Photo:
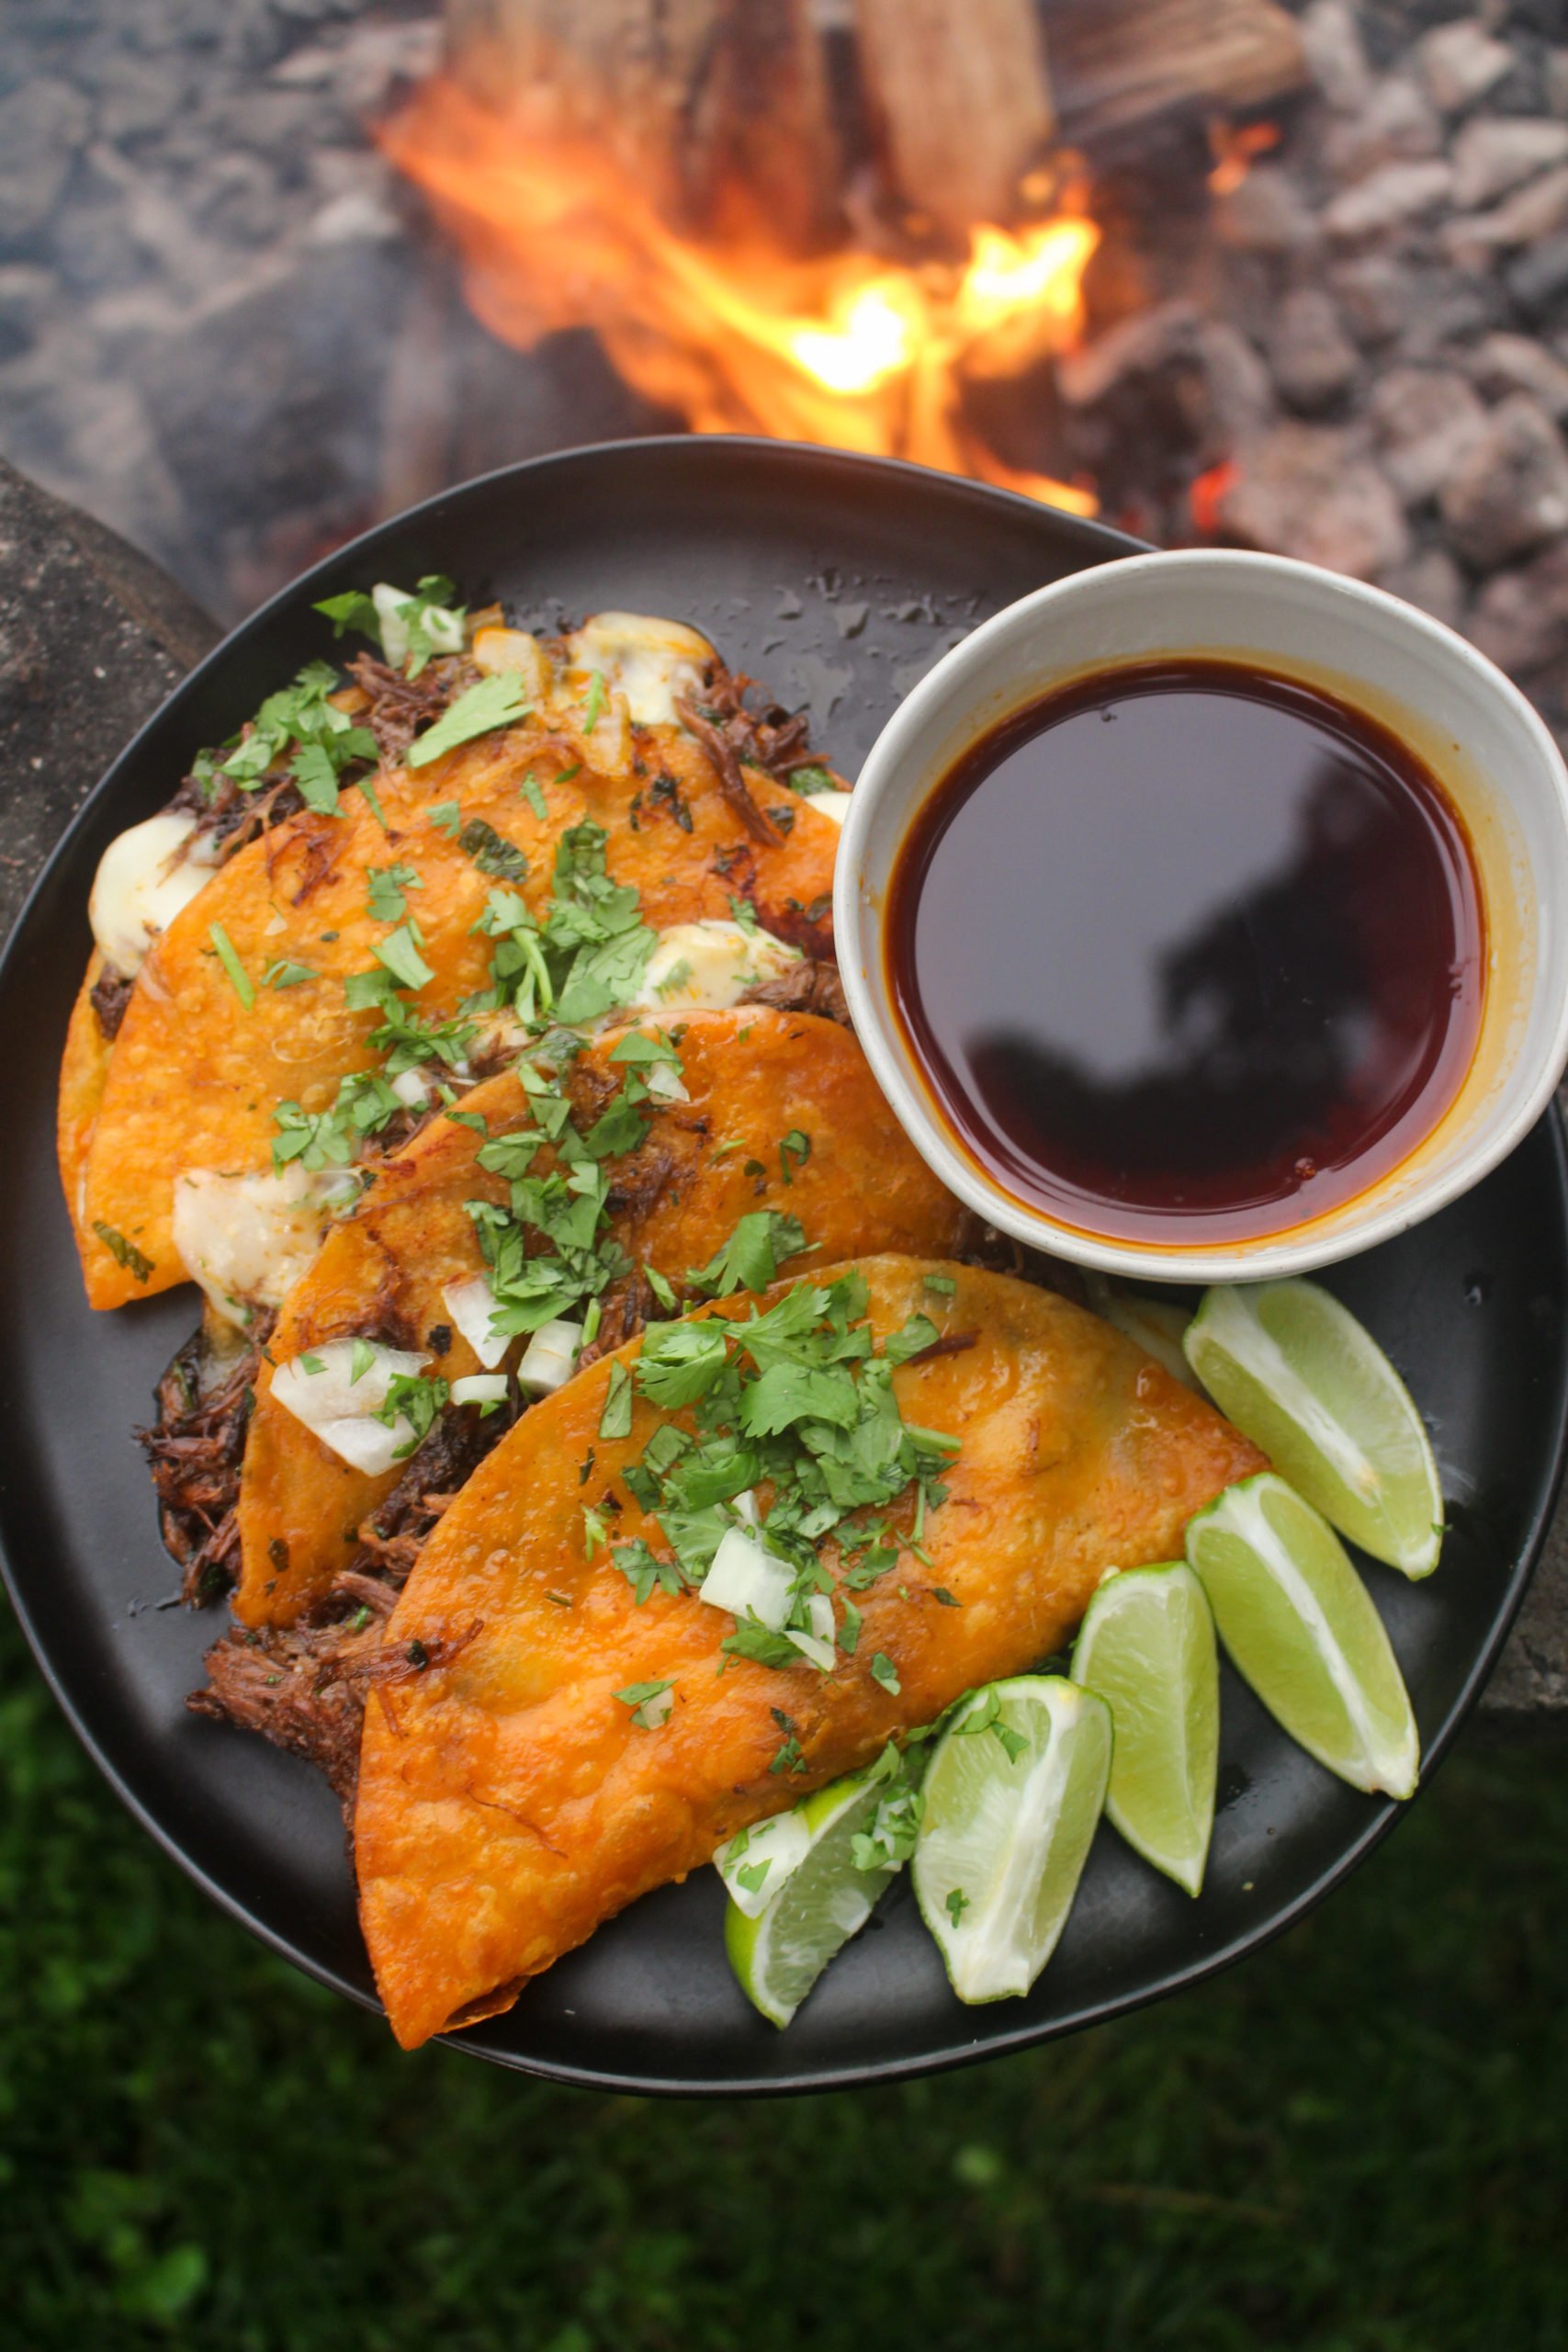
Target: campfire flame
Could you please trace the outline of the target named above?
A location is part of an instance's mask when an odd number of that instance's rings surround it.
[[[1092,220],[1069,212],[1014,230],[977,225],[965,263],[898,264],[856,250],[804,261],[782,255],[753,232],[710,245],[676,234],[607,148],[571,133],[527,129],[477,103],[451,81],[436,76],[379,134],[387,153],[424,192],[463,254],[468,300],[482,322],[502,340],[525,349],[554,330],[592,326],[620,375],[645,398],[682,416],[694,432],[748,432],[913,459],[945,471],[980,477],[1085,515],[1098,511],[1091,491],[1010,465],[987,445],[964,417],[964,386],[1012,379],[1076,341],[1082,322],[1081,277],[1100,237]]]

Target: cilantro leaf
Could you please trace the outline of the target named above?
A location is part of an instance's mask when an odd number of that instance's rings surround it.
[[[411,922],[407,919],[376,946],[376,957],[402,986],[414,989],[421,989],[434,978],[434,972],[420,954]]]
[[[897,1696],[902,1688],[897,1670],[885,1653],[877,1652],[873,1658],[870,1670],[873,1679],[891,1695]]]
[[[436,722],[411,745],[404,758],[411,768],[423,767],[459,745],[525,717],[530,707],[521,677],[515,673],[499,673],[487,676],[459,695]]]
[[[470,818],[463,826],[457,837],[459,844],[481,873],[492,877],[513,882],[522,882],[528,871],[528,859],[523,849],[506,839],[481,817]]]
[[[732,1291],[765,1289],[775,1278],[780,1263],[807,1247],[805,1230],[797,1219],[772,1211],[757,1211],[741,1216],[726,1242],[704,1268],[687,1270],[687,1280],[705,1295],[720,1295]]]
[[[941,1336],[934,1326],[923,1314],[916,1313],[908,1317],[899,1329],[887,1337],[884,1351],[887,1363],[899,1365],[935,1343]]]
[[[209,936],[212,946],[243,1008],[248,1012],[254,1008],[255,989],[223,924],[216,922],[209,926]]]
[[[385,867],[368,867],[368,910],[371,919],[380,922],[398,923],[408,912],[406,891],[422,888],[422,880],[416,869],[406,862],[399,862]]]
[[[620,1363],[611,1363],[608,1385],[599,1425],[599,1436],[604,1440],[625,1439],[631,1435],[634,1399],[632,1377],[626,1367]]]
[[[677,1409],[704,1396],[724,1371],[728,1354],[724,1327],[717,1321],[663,1325],[645,1334],[636,1370],[637,1385],[650,1402],[666,1409]]]
[[[154,1269],[154,1261],[149,1259],[117,1229],[101,1221],[95,1221],[93,1228],[94,1232],[118,1263],[130,1272],[137,1282],[145,1283]]]

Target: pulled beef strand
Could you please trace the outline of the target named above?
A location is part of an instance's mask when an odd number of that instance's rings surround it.
[[[354,1635],[342,1623],[248,1631],[237,1627],[225,1634],[206,1654],[208,1687],[188,1694],[185,1705],[194,1714],[257,1733],[275,1747],[301,1758],[324,1774],[350,1820],[356,1783],[364,1698],[359,1690],[344,1680],[320,1684],[323,1662],[355,1642],[378,1649],[382,1622],[374,1618],[363,1632]]]
[[[787,1012],[809,1012],[836,1022],[846,1028],[852,1025],[838,967],[828,960],[807,956],[783,974],[752,987],[739,1001],[744,1003],[763,1005]]]
[[[267,1333],[261,1329],[220,1379],[214,1381],[206,1331],[200,1329],[180,1349],[156,1385],[157,1416],[152,1426],[135,1433],[147,1456],[159,1504],[160,1532],[165,1546],[182,1571],[182,1597],[188,1606],[204,1606],[231,1588],[238,1577],[239,1544],[236,1506],[258,1353]]]
[[[723,725],[705,716],[689,695],[676,697],[674,706],[682,723],[708,754],[714,764],[724,794],[750,833],[757,841],[774,845],[783,839],[777,828],[756,804],[741,773],[738,751]]]
[[[134,978],[106,963],[89,993],[89,1001],[94,1010],[102,1037],[112,1042],[118,1035],[134,984]]]
[[[376,739],[384,759],[400,759],[419,732],[434,721],[477,673],[462,657],[448,657],[430,662],[416,679],[409,679],[370,652],[363,652],[347,664],[350,673],[367,699],[367,707],[357,715]]]

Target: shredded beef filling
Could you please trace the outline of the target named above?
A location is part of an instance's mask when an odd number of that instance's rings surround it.
[[[363,652],[347,664],[350,673],[368,701],[359,717],[373,734],[384,758],[400,759],[418,734],[434,721],[478,674],[464,656],[450,656],[432,661],[417,678],[409,679],[370,652]]]
[[[740,1001],[747,1004],[760,1004],[788,1012],[807,1012],[829,1019],[846,1027],[852,1025],[838,967],[830,962],[807,956],[789,970],[748,990]]]
[[[134,978],[106,964],[90,992],[89,999],[96,1014],[100,1031],[105,1039],[112,1041],[118,1035],[134,983]]]
[[[164,1543],[182,1572],[182,1597],[188,1605],[206,1605],[231,1589],[238,1576],[239,1548],[236,1505],[258,1351],[272,1325],[270,1316],[256,1330],[253,1341],[227,1364],[216,1363],[205,1329],[198,1330],[177,1352],[157,1385],[155,1423],[136,1434],[146,1453],[159,1504],[160,1530]]]

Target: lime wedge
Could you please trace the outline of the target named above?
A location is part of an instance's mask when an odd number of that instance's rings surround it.
[[[1327,1768],[1359,1789],[1408,1798],[1417,1782],[1420,1743],[1408,1695],[1382,1620],[1355,1568],[1325,1521],[1278,1476],[1267,1472],[1234,1486],[1190,1521],[1187,1535],[1187,1559],[1203,1584],[1223,1643],[1240,1672],[1286,1731]]]
[[[924,1812],[911,1870],[919,1907],[942,1953],[951,1984],[961,2000],[975,2004],[1026,1993],[1044,1967],[1066,1922],[1102,1807],[1112,1752],[1111,1712],[1100,1698],[1058,1677],[1020,1677],[991,1685],[961,1704],[935,1748],[924,1782]]]
[[[732,1894],[726,1915],[726,1946],[732,1968],[746,1995],[763,2016],[781,2028],[787,2025],[829,1961],[863,1925],[900,1863],[891,1860],[867,1871],[855,1866],[853,1840],[872,1831],[889,1783],[874,1768],[834,1781],[778,1818],[788,1826],[770,1838],[771,1824],[749,1832],[750,1845],[738,1859],[733,1839],[721,1850],[720,1872],[728,1883],[751,1862],[773,1857],[763,1905],[749,1917]],[[743,1897],[750,1892],[740,1881],[736,1889]]]
[[[1209,1290],[1183,1343],[1190,1364],[1222,1410],[1331,1523],[1371,1555],[1417,1579],[1437,1566],[1443,1531],[1442,1498],[1431,1449],[1416,1408],[1398,1374],[1361,1325],[1326,1290],[1300,1280]]]
[[[1111,1711],[1115,1740],[1105,1810],[1113,1825],[1139,1854],[1196,1897],[1201,1890],[1213,1826],[1218,1757],[1218,1664],[1213,1615],[1200,1581],[1183,1562],[1109,1575],[1091,1600],[1074,1649],[1071,1678],[1104,1700]]]

